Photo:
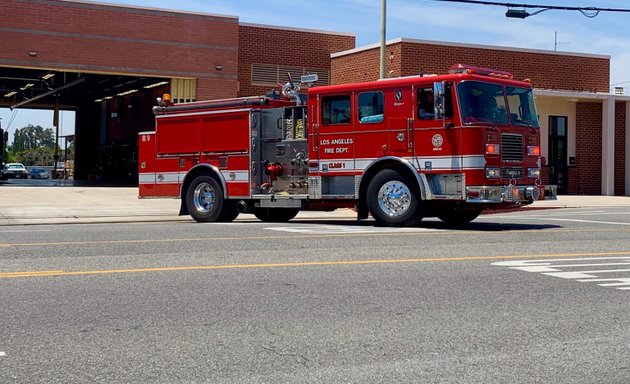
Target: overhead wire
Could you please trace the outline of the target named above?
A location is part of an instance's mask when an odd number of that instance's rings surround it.
[[[522,9],[530,8],[550,10],[569,10],[578,11],[584,15],[585,17],[592,18],[596,17],[600,12],[630,12],[630,9],[620,8],[608,8],[592,7],[562,6],[535,4],[500,2],[480,0],[432,0],[434,1],[447,2],[464,3],[481,5],[502,6],[510,8],[524,8]]]
[[[8,131],[11,126],[17,115],[18,109],[13,109],[12,114],[7,124],[6,130]]]

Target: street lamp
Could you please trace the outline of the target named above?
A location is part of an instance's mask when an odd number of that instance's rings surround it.
[[[505,15],[506,17],[511,18],[518,18],[523,19],[531,15],[526,10],[508,9]]]
[[[527,12],[525,9],[508,9],[505,15],[506,17],[511,18],[516,18],[523,19],[527,17],[536,15],[542,12],[552,9],[553,8],[544,8],[532,13]]]

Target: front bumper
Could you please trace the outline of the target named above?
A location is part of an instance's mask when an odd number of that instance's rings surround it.
[[[529,204],[537,200],[557,200],[557,186],[553,185],[505,185],[501,186],[474,186],[466,187],[466,203],[512,203]]]
[[[3,172],[2,174],[2,178],[7,179],[11,178],[15,178],[16,179],[21,178],[25,179],[28,178],[28,173],[18,172]]]

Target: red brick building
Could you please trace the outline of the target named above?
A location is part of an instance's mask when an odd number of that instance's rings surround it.
[[[317,73],[320,79],[318,84],[330,84],[331,53],[342,51],[356,46],[354,35],[341,33],[242,23],[239,27],[238,56],[238,96],[261,95],[276,87],[278,82],[283,84],[287,82],[287,73],[291,73],[293,79],[298,79],[302,75],[308,73]]]
[[[27,108],[51,108],[58,101],[62,109],[76,110],[76,178],[81,179],[101,178],[118,182],[135,183],[137,170],[135,150],[138,132],[152,129],[154,121],[151,111],[156,96],[169,91],[176,102],[231,97],[264,93],[287,81],[287,71],[296,77],[307,72],[320,74],[321,83],[329,83],[331,53],[355,47],[355,38],[351,34],[247,24],[240,24],[238,17],[221,15],[184,12],[68,0],[0,0],[0,8],[4,17],[0,29],[0,107]]]
[[[217,15],[199,14],[131,7],[124,7],[77,1],[39,0],[1,0],[1,7],[4,15],[0,32],[0,65],[25,68],[141,76],[197,79],[198,95],[204,98],[224,96],[227,90],[236,95],[239,21],[237,17]],[[220,65],[224,68],[219,72],[214,65]]]
[[[397,39],[387,42],[386,71],[388,77],[407,76],[425,73],[443,73],[454,63],[464,63],[509,71],[518,79],[530,78],[535,91],[541,127],[542,153],[547,160],[543,172],[544,183],[559,184],[559,193],[571,194],[610,195],[630,195],[630,113],[630,97],[610,94],[610,56],[524,49],[405,39]],[[380,45],[371,45],[332,54],[331,76],[333,84],[349,83],[374,80],[379,77],[380,61]]]

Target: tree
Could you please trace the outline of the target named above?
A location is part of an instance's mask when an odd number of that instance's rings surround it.
[[[11,145],[7,145],[4,149],[4,156],[3,158],[5,163],[15,162],[15,158],[13,154],[12,147]]]
[[[44,128],[40,126],[34,126],[30,123],[29,125],[20,129],[16,129],[13,138],[12,150],[14,154],[21,152],[43,147],[54,149],[55,143],[55,138],[53,128]]]
[[[13,136],[13,142],[10,148],[15,160],[28,166],[39,165],[49,165],[54,164],[54,160],[55,138],[53,128],[44,128],[40,126],[35,126],[30,124],[27,126],[16,130]]]
[[[46,165],[50,165],[54,164],[54,151],[52,148],[44,147],[40,147],[38,148],[30,149],[17,153],[15,156],[16,161],[22,163],[26,166]]]

